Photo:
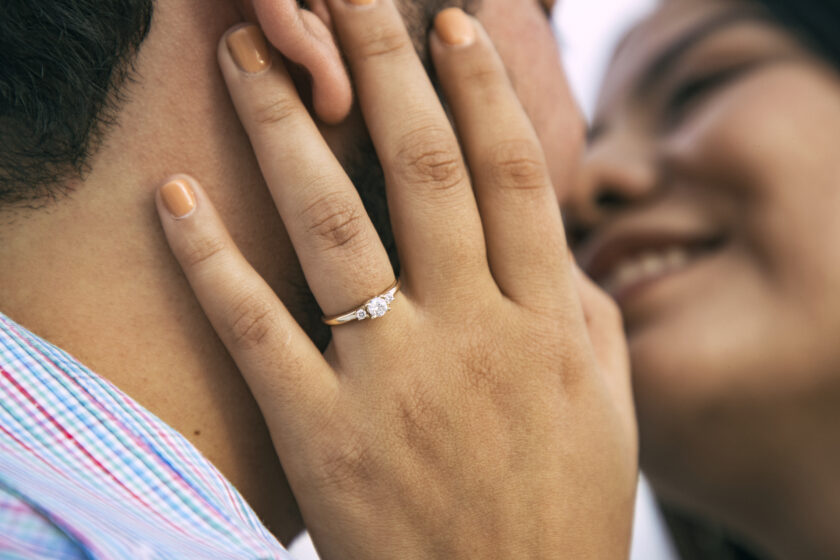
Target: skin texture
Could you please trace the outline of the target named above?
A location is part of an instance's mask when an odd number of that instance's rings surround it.
[[[539,141],[482,27],[459,10],[438,19],[429,49],[461,140],[460,145],[392,1],[382,0],[361,8],[335,0],[328,3],[358,91],[360,108],[383,166],[394,234],[401,259],[401,291],[386,318],[336,327],[324,357],[304,335],[269,287],[241,257],[196,181],[182,177],[162,187],[158,207],[169,242],[202,306],[255,394],[309,529],[323,559],[627,558],[636,478],[636,439],[626,350],[616,307],[572,266],[552,183]],[[351,309],[394,282],[390,262],[353,186],[320,137],[278,57],[270,70],[250,74],[254,60],[233,59],[224,40],[218,54],[225,80],[316,299],[326,312]],[[176,186],[192,184],[196,204]]]
[[[694,48],[641,93],[636,91],[647,66],[662,52],[707,22],[753,5],[741,2],[678,0],[669,2],[631,34],[616,55],[601,98],[592,139],[577,187],[564,208],[582,266],[604,281],[603,244],[639,242],[623,255],[659,246],[679,245],[683,238],[719,241],[717,246],[680,271],[615,293],[624,314],[631,355],[640,428],[642,465],[667,503],[724,524],[776,558],[837,558],[840,542],[833,522],[840,513],[840,450],[836,436],[840,396],[836,334],[840,328],[840,278],[838,160],[835,147],[840,143],[840,83],[837,72],[802,47],[789,34],[758,16],[723,27]],[[763,61],[677,103],[679,87],[694,77],[754,61]]]
[[[219,72],[216,56],[218,40],[229,27],[254,14],[252,6],[226,0],[169,0],[157,2],[154,25],[137,61],[137,80],[126,91],[128,99],[120,115],[120,126],[111,130],[92,164],[92,171],[70,197],[41,211],[5,210],[0,221],[0,304],[7,315],[76,356],[187,437],[233,482],[273,532],[284,541],[290,540],[302,526],[263,419],[241,375],[203,313],[167,245],[151,202],[155,187],[176,169],[200,178],[240,250],[312,336],[324,338],[300,269]],[[536,132],[549,153],[565,154],[549,162],[553,178],[569,173],[563,162],[575,160],[582,128],[565,86],[548,23],[537,1],[484,0],[478,15],[497,42],[529,115],[540,123]],[[333,148],[344,158],[365,135],[360,121],[352,117],[339,127],[321,127]],[[320,72],[307,66],[329,93],[331,83],[340,97],[341,72]],[[327,20],[323,2],[312,7]]]

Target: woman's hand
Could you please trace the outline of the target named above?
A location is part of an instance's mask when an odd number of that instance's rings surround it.
[[[207,314],[247,380],[265,416],[278,453],[314,541],[324,558],[618,558],[627,556],[636,478],[636,439],[626,355],[618,313],[607,298],[575,271],[539,142],[506,77],[505,69],[477,21],[456,10],[438,17],[431,39],[431,52],[462,141],[464,154],[391,0],[361,6],[330,0],[333,20],[354,77],[363,114],[385,172],[389,204],[402,267],[402,288],[386,317],[334,327],[331,345],[323,357],[272,292],[236,249],[204,191],[190,178],[177,178],[159,190],[158,206],[169,243]],[[232,30],[220,44],[219,57],[227,84],[315,297],[327,315],[354,309],[392,284],[395,279],[385,251],[356,192],[302,104],[279,56],[267,54],[255,26]]]

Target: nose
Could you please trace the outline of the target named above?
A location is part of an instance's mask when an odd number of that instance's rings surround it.
[[[638,137],[615,132],[605,136],[592,143],[584,156],[575,185],[563,203],[564,218],[571,247],[587,238],[593,229],[612,217],[637,206],[650,199],[657,190],[658,183],[655,163],[647,148]]]

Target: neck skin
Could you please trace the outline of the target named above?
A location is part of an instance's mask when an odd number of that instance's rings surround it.
[[[234,2],[177,0],[157,3],[153,28],[138,57],[136,83],[126,85],[127,98],[117,126],[110,130],[92,163],[92,171],[70,196],[43,209],[0,213],[0,310],[30,330],[65,349],[189,439],[236,486],[272,532],[287,544],[303,526],[258,408],[236,368],[199,307],[166,244],[153,203],[153,191],[168,176],[179,171],[192,174],[204,184],[244,254],[300,319],[303,299],[295,287],[304,285],[297,262],[221,80],[216,61],[216,44],[226,29],[244,18]]]
[[[786,420],[778,419],[765,425],[766,437],[778,439],[763,459],[764,468],[758,477],[753,477],[748,500],[740,500],[735,504],[741,508],[734,510],[742,522],[745,534],[752,537],[775,557],[786,560],[795,560],[803,558],[828,560],[840,557],[840,534],[837,530],[836,520],[840,518],[840,447],[837,443],[835,430],[829,427],[838,425],[835,397],[832,405],[821,406],[817,403],[789,415]]]
[[[827,390],[823,395],[785,410],[778,408],[775,414],[741,415],[739,424],[730,419],[724,422],[730,429],[709,429],[704,453],[695,453],[677,460],[658,475],[652,472],[657,490],[665,501],[709,519],[717,520],[768,553],[768,557],[782,560],[819,559],[829,560],[840,557],[840,535],[835,526],[840,514],[840,450],[833,427],[839,424],[836,393]]]

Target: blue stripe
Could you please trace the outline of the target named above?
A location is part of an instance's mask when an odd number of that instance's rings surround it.
[[[206,558],[290,558],[231,484],[182,436],[62,350],[24,329],[0,312],[0,365],[92,456],[148,505],[137,503],[102,470],[93,468],[90,459],[77,451],[55,427],[25,401],[10,382],[0,382],[0,423],[14,438],[0,432],[0,507],[17,501],[17,505],[0,511],[0,558],[19,557],[22,544],[29,551],[43,550],[50,558],[139,558],[145,556],[157,559]]]

